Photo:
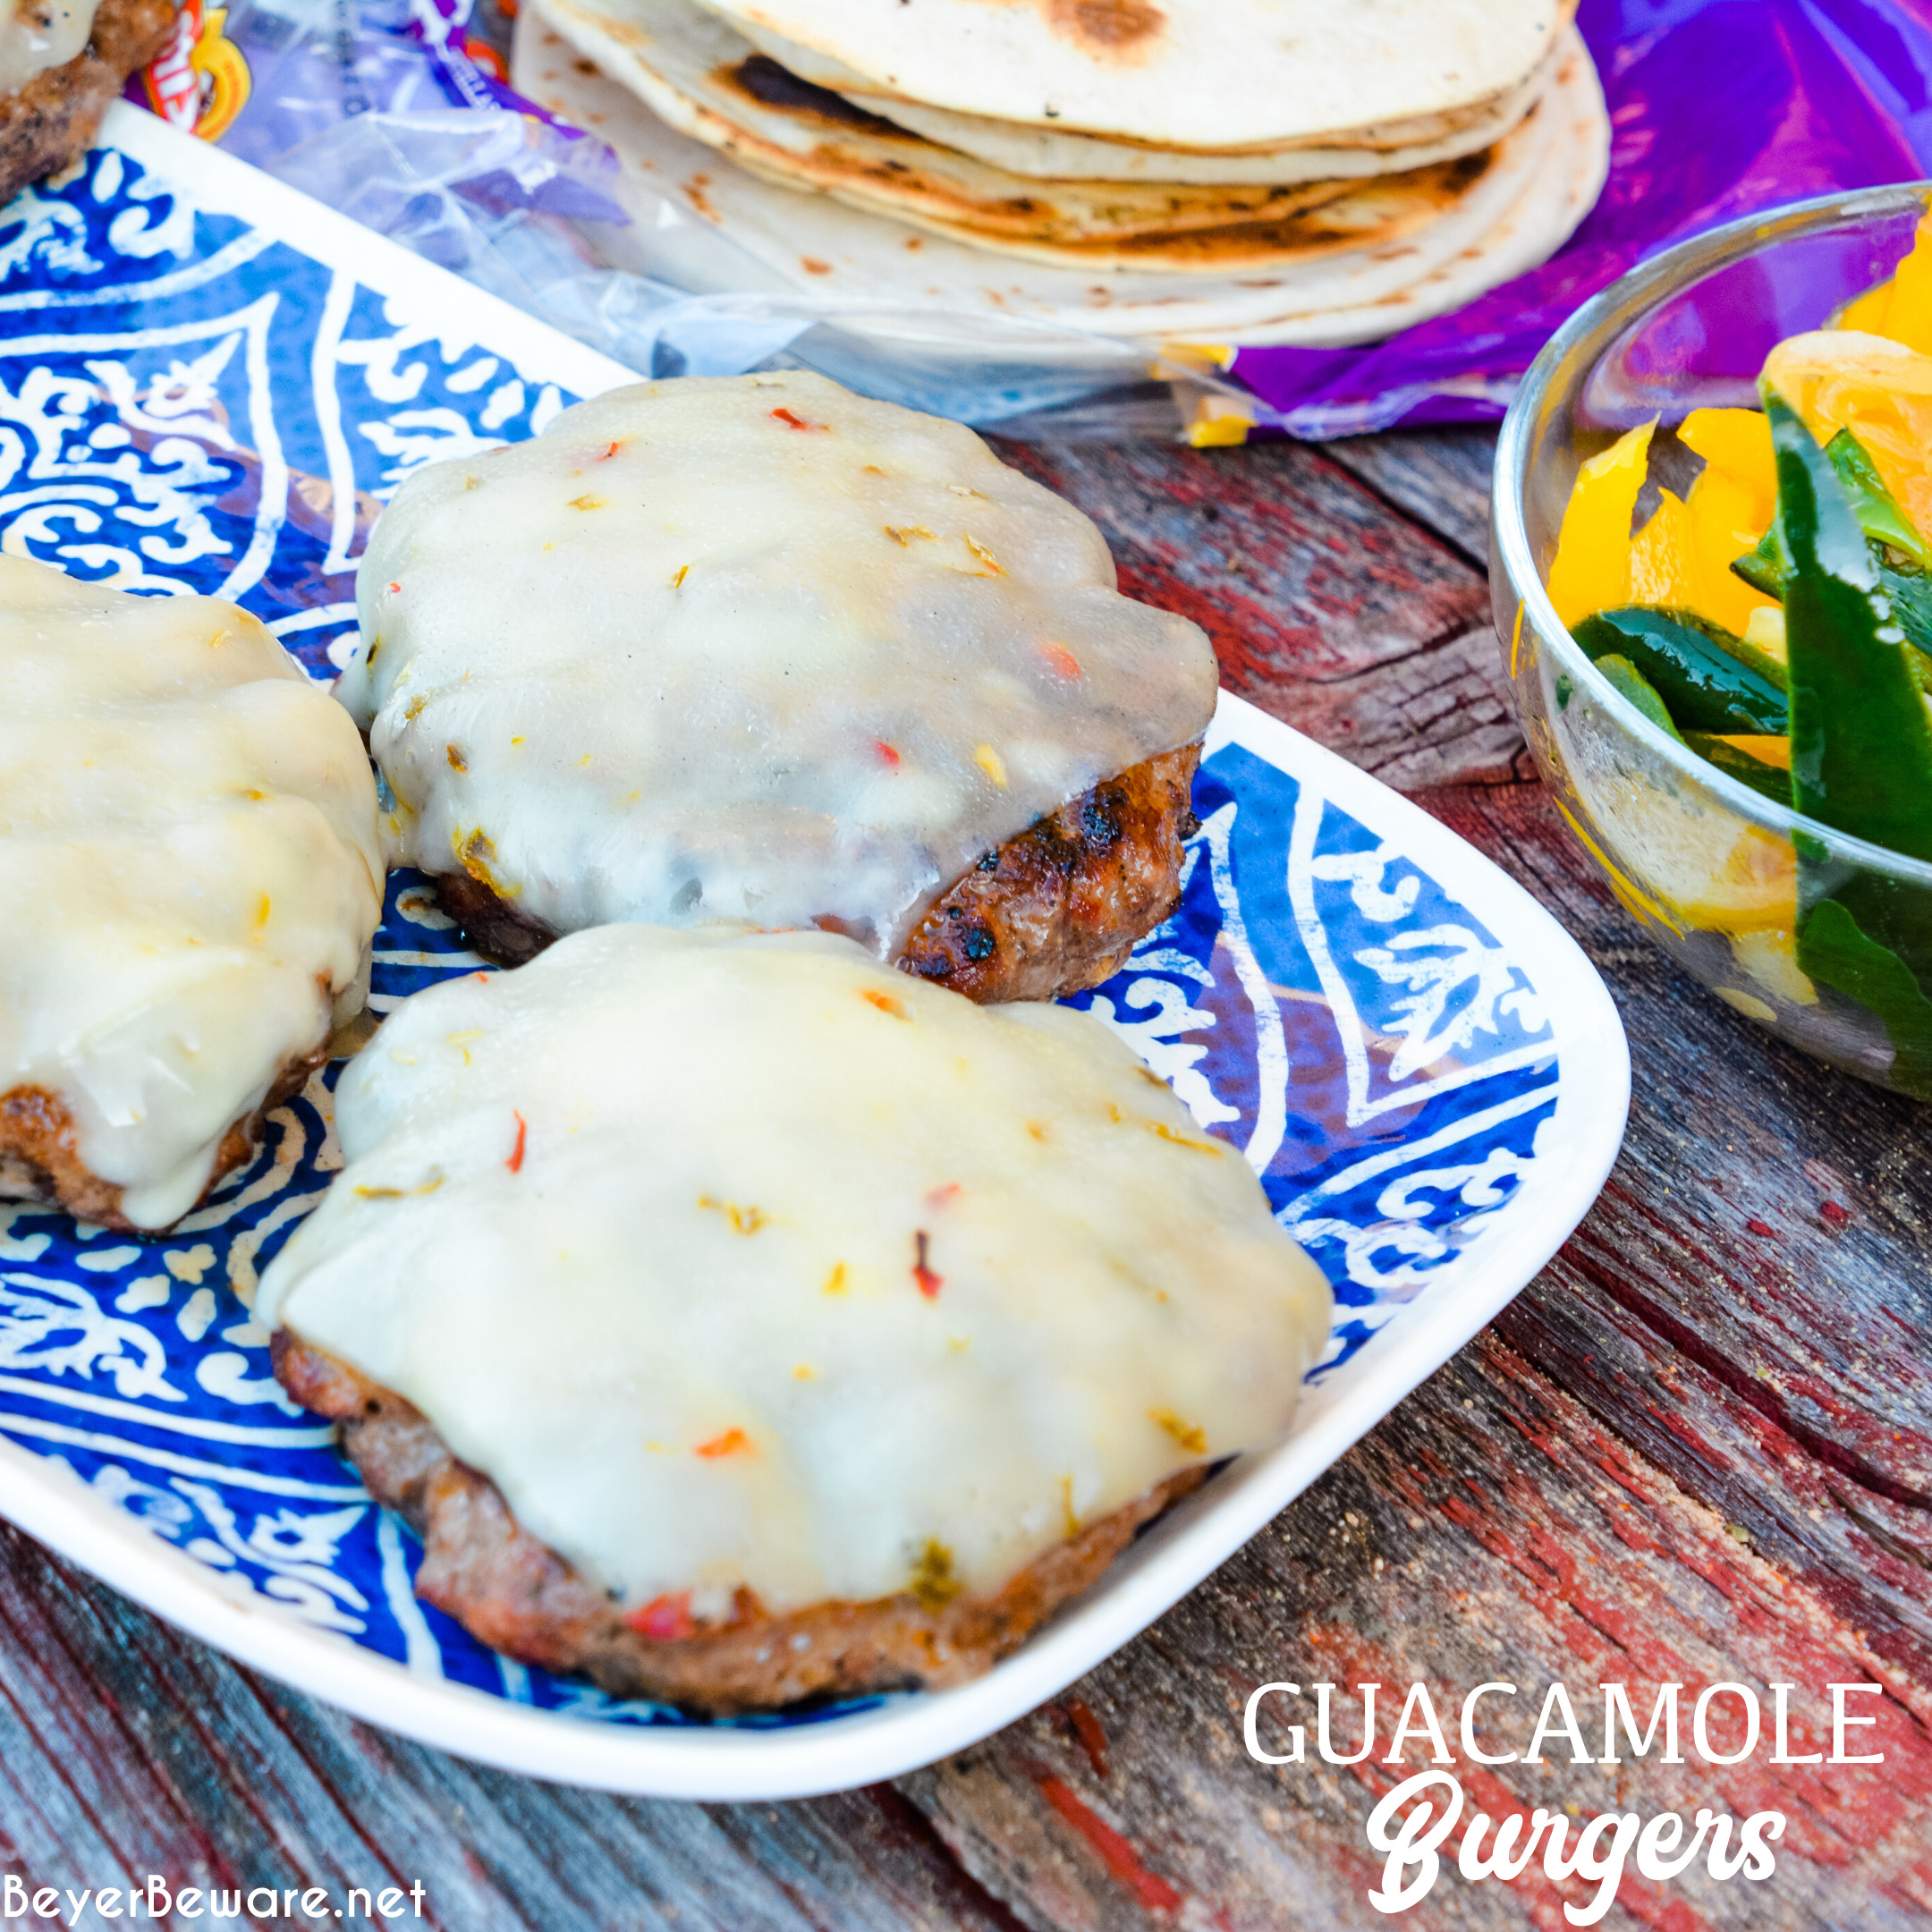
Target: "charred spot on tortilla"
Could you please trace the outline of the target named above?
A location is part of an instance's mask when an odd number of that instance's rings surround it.
[[[1165,25],[1165,15],[1146,0],[1046,0],[1045,14],[1054,32],[1092,55],[1116,58],[1140,48],[1160,34]]]
[[[802,80],[763,53],[753,53],[719,71],[719,78],[763,106],[791,114],[808,114],[834,125],[860,128],[886,138],[916,140],[888,120],[833,91]]]

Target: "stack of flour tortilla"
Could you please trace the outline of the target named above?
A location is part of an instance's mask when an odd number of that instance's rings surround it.
[[[1334,345],[1372,339],[1462,303],[1547,258],[1590,208],[1605,180],[1609,134],[1600,89],[1563,0],[525,0],[514,75],[523,92],[612,141],[639,199],[660,197],[720,230],[784,285],[1024,317],[1097,333],[1175,341]]]

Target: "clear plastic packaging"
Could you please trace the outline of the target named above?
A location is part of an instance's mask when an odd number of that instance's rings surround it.
[[[769,274],[727,239],[666,201],[640,218],[609,192],[616,161],[605,143],[555,119],[504,84],[508,17],[470,0],[250,0],[217,11],[191,0],[179,42],[132,89],[148,105],[342,212],[646,375],[725,374],[785,365],[807,365],[874,395],[1016,435],[1177,434],[1191,421],[1250,421],[1252,402],[1213,366],[1152,358],[1144,348],[1014,319],[949,318],[770,287]]]

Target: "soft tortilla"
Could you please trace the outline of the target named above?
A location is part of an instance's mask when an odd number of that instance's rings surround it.
[[[750,170],[784,186],[809,187],[965,242],[1050,263],[1199,275],[1266,272],[1339,251],[1391,246],[1476,194],[1503,149],[1365,182],[1272,188],[1193,188],[1148,183],[1041,182],[1010,174],[862,114],[843,99],[798,82],[754,50],[721,19],[683,0],[550,0],[548,16],[582,53],[631,87],[670,124],[724,151]]]
[[[1357,171],[1383,156],[1419,149],[1419,165],[1438,157],[1428,149],[1489,130],[1491,140],[1522,115],[1547,82],[1555,45],[1546,46],[1542,60],[1515,88],[1483,102],[1403,120],[1296,136],[1283,141],[1196,147],[1163,145],[1126,136],[1086,134],[1055,123],[1013,121],[968,114],[908,98],[835,60],[773,32],[760,21],[737,17],[733,23],[755,47],[799,77],[962,150],[1022,173],[1039,172],[1057,178],[1138,178],[1109,165],[1099,177],[1084,161],[1124,151],[1142,151],[1164,168],[1170,159],[1209,165],[1292,165],[1295,156],[1353,156]],[[1053,165],[1037,169],[1017,166],[1006,155],[1030,151],[1051,157]],[[1200,178],[1244,181],[1304,178],[1250,173]],[[1192,180],[1195,176],[1162,172],[1147,178]],[[713,11],[724,11],[725,0],[699,0]],[[1574,10],[1571,0],[1562,0],[1565,25]]]
[[[1262,145],[1486,106],[1514,88],[1537,67],[1565,23],[1564,0],[707,0],[718,10],[835,64],[804,78],[848,72],[836,87],[990,117],[1174,147],[1216,149]]]
[[[1404,123],[1395,130],[1366,129],[1345,145],[1296,144],[1270,150],[1242,149],[1219,153],[1157,147],[965,114],[921,104],[855,97],[855,105],[869,106],[906,129],[1019,176],[1062,181],[1164,182],[1201,185],[1271,183],[1349,180],[1409,171],[1475,153],[1494,144],[1523,119],[1552,80],[1562,44],[1560,38],[1530,76],[1491,106],[1459,118],[1460,127],[1438,127],[1432,122]]]
[[[548,16],[582,54],[631,87],[669,124],[785,185],[809,187],[970,240],[1080,246],[1293,217],[1349,191],[1342,181],[1282,186],[1186,187],[1148,182],[1038,182],[934,143],[793,77],[756,51],[724,19],[685,0],[555,0]],[[1434,210],[1436,191],[1427,189],[1356,217],[1346,229],[1390,235]]]
[[[976,315],[1157,343],[1280,343],[1327,347],[1374,340],[1460,305],[1547,258],[1589,209],[1605,180],[1609,132],[1599,85],[1580,38],[1571,36],[1550,94],[1468,203],[1393,248],[1334,254],[1275,275],[1192,277],[1059,267],[1008,260],[818,195],[768,185],[663,123],[629,89],[600,73],[551,28],[543,12],[551,0],[529,0],[519,20],[513,79],[521,93],[610,141],[623,163],[615,191],[635,217],[623,265],[701,291],[786,290],[901,318],[918,313],[962,337]]]

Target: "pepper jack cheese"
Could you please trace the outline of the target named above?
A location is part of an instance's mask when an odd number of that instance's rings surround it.
[[[964,427],[855,395],[820,376],[787,373],[640,384],[570,409],[533,442],[428,467],[406,481],[380,521],[358,576],[363,646],[340,685],[395,797],[392,832],[402,860],[433,873],[469,872],[555,932],[628,919],[684,926],[727,918],[781,927],[830,918],[890,958],[928,906],[983,855],[1099,781],[1200,738],[1216,704],[1216,663],[1197,626],[1120,596],[1106,545],[1086,516],[999,461]]]
[[[94,1179],[122,1190],[119,1213],[132,1226],[158,1229],[187,1212],[205,1191],[228,1130],[254,1112],[285,1070],[315,1054],[362,1000],[384,882],[373,777],[352,722],[250,614],[212,597],[141,597],[79,582],[38,563],[0,556],[0,1193],[26,1191],[21,1167],[7,1159],[5,1114],[65,1110],[73,1154]]]
[[[522,1526],[628,1605],[690,1593],[694,1615],[724,1617],[741,1585],[776,1614],[828,1600],[870,1601],[914,1587],[993,1590],[1045,1551],[1182,1469],[1278,1440],[1328,1332],[1331,1296],[1321,1274],[1278,1225],[1239,1151],[1204,1133],[1167,1089],[1096,1019],[1055,1004],[987,1007],[879,966],[843,936],[614,926],[568,938],[520,971],[465,977],[406,1001],[342,1079],[335,1106],[347,1167],[265,1275],[256,1312],[420,1408],[458,1457],[494,1479]]]
[[[98,0],[0,0],[0,97],[16,93],[38,73],[65,64],[82,51],[89,39]]]

